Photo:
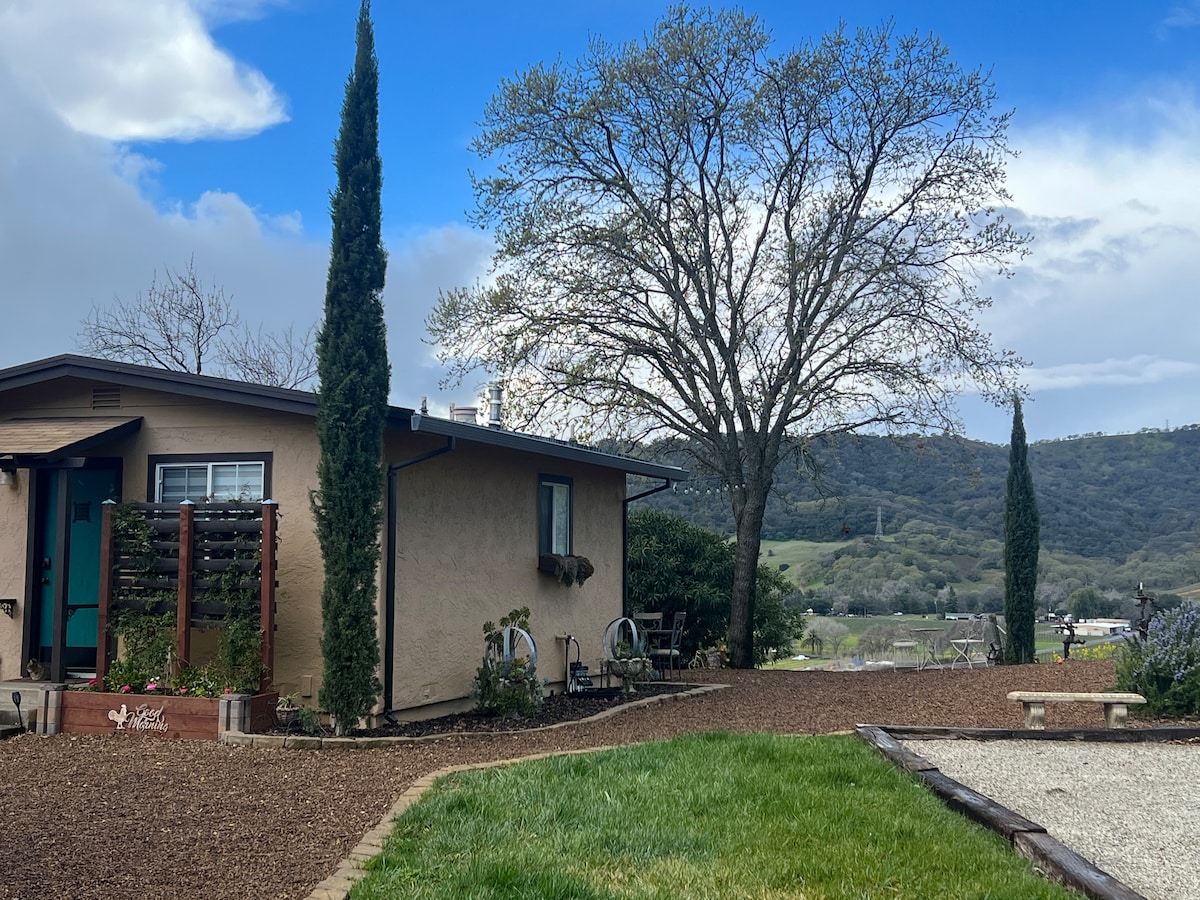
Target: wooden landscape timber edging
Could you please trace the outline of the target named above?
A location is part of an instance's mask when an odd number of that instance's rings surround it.
[[[902,745],[895,737],[900,734],[909,739],[962,739],[970,733],[989,735],[980,739],[1001,739],[1001,733],[1019,738],[1063,739],[1057,733],[1000,729],[968,729],[857,725],[856,734],[897,766],[910,772],[932,791],[951,809],[1004,836],[1018,852],[1043,870],[1050,878],[1095,900],[1145,900],[1144,896],[1125,885],[1047,833],[1044,827],[1025,818],[944,774],[927,760]],[[1176,740],[1177,734],[1156,737],[1146,736],[1144,740]],[[1127,735],[1135,732],[1106,731],[1098,734]],[[1171,732],[1182,730],[1196,732],[1200,729],[1160,729]],[[1096,740],[1115,740],[1101,737]],[[1065,739],[1082,739],[1078,736]]]
[[[1128,706],[1132,704],[1146,704],[1146,698],[1136,693],[1108,692],[1061,692],[1039,691],[1012,691],[1007,694],[1007,700],[1021,702],[1027,729],[1045,729],[1045,704],[1049,702],[1058,703],[1091,702],[1103,705],[1106,728],[1126,728]]]

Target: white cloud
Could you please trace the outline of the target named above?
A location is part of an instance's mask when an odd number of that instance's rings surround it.
[[[1149,356],[1140,355],[1122,359],[1111,359],[1081,364],[1067,364],[1042,368],[1032,367],[1024,372],[1024,378],[1033,392],[1068,389],[1091,386],[1120,386],[1156,384],[1182,377],[1194,377],[1200,374],[1200,363],[1156,358]]]
[[[305,241],[298,213],[262,210],[234,192],[211,189],[162,211],[155,202],[160,162],[69,126],[51,107],[42,91],[4,65],[0,49],[0,119],[7,131],[0,145],[0,233],[0,303],[6,311],[5,327],[0,330],[0,368],[76,349],[81,322],[92,308],[144,292],[155,273],[181,269],[192,259],[204,283],[221,287],[251,327],[306,329],[321,319],[329,255],[326,238]],[[468,283],[485,272],[492,246],[488,235],[459,225],[387,236],[389,264],[385,303],[393,372],[393,402],[414,405],[428,395],[434,408],[445,409],[446,400],[436,400],[442,369],[421,339],[425,334],[424,320],[442,286]],[[0,23],[6,15],[35,13],[31,7],[0,0]]]
[[[20,81],[38,93],[76,132],[119,141],[250,135],[287,119],[282,101],[268,80],[259,72],[235,60],[215,44],[199,11],[229,18],[230,4],[205,0],[138,0],[137,4],[122,0],[0,0],[0,56]],[[250,4],[249,12],[262,4]]]
[[[447,226],[420,233],[388,237],[389,258],[384,300],[392,368],[391,401],[397,405],[417,407],[421,396],[436,397],[440,392],[438,385],[444,370],[434,357],[435,348],[422,342],[427,333],[424,321],[436,302],[441,289],[472,284],[486,272],[494,246],[490,237],[477,230],[459,226]],[[467,405],[473,401],[472,386],[465,385],[457,391],[456,404]],[[431,406],[433,412],[444,415],[448,410]]]
[[[1167,31],[1172,28],[1183,28],[1200,26],[1200,0],[1191,0],[1187,3],[1175,5],[1171,7],[1161,23],[1160,30],[1160,36],[1164,36]]]
[[[1018,265],[1014,278],[986,285],[996,303],[983,320],[1000,345],[1015,349],[1031,366],[1023,375],[1039,411],[1032,427],[1042,437],[1097,431],[1112,432],[1197,421],[1194,398],[1200,376],[1195,335],[1196,284],[1200,284],[1200,206],[1194,200],[1200,179],[1200,100],[1194,91],[1159,84],[1138,94],[1116,99],[1093,121],[1042,122],[1036,129],[1014,130],[1011,141],[1022,153],[1008,168],[1014,208],[1005,212],[1011,222],[1035,234],[1029,257]],[[1008,426],[1004,411],[968,416],[967,433],[1001,440]]]

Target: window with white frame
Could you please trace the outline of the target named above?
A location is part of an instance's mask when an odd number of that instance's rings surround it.
[[[174,463],[158,463],[155,467],[155,501],[162,503],[179,503],[185,500],[197,502],[238,500],[255,501],[264,499],[265,465],[263,461],[227,461],[214,462],[189,461]]]
[[[538,504],[539,508],[539,554],[552,553],[566,555],[571,554],[572,532],[572,502],[573,484],[570,478],[542,474],[539,478]]]

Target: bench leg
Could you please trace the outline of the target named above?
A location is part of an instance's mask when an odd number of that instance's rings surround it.
[[[1123,703],[1104,703],[1105,723],[1107,728],[1125,728],[1127,719],[1127,704]]]
[[[1029,729],[1044,730],[1045,706],[1044,702],[1038,701],[1022,701],[1025,718],[1025,726]]]

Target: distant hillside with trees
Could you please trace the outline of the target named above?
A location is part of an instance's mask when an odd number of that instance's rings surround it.
[[[765,518],[765,540],[818,542],[824,551],[816,561],[788,572],[810,595],[828,590],[843,596],[867,593],[913,594],[915,612],[952,589],[964,609],[1002,607],[1004,498],[1008,463],[1008,447],[941,436],[863,437],[818,442],[779,468]],[[1141,583],[1161,593],[1200,582],[1200,425],[1167,430],[1147,429],[1132,435],[1089,435],[1029,444],[1028,457],[1041,518],[1040,603],[1051,608],[1067,608],[1070,594],[1085,588],[1125,598]],[[717,481],[696,470],[692,481],[644,501],[718,533],[732,534],[731,512]],[[664,442],[649,449],[655,459],[689,465],[681,447]],[[875,541],[877,520],[885,540]]]

